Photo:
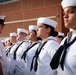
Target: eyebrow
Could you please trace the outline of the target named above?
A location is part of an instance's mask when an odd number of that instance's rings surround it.
[[[76,10],[76,6],[72,7],[74,6],[70,7],[67,7],[71,10]]]

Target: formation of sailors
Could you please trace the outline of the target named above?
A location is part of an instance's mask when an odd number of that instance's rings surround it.
[[[76,14],[76,0],[71,0],[68,2],[69,0],[63,0],[62,2],[62,6],[64,10],[64,13],[65,27],[70,28],[68,29],[72,28],[72,31],[69,32],[65,38],[64,37],[64,33],[58,32],[55,31],[56,25],[57,27],[57,22],[51,19],[43,17],[39,17],[37,20],[37,25],[29,25],[28,29],[29,31],[26,30],[22,28],[18,28],[17,30],[17,34],[13,32],[14,33],[10,33],[10,38],[9,42],[13,43],[9,47],[7,46],[6,50],[6,54],[7,58],[4,56],[7,62],[7,68],[3,68],[3,71],[4,75],[36,75],[76,75],[76,66],[75,62],[76,56],[75,46],[76,42],[75,43],[76,37],[76,30],[75,32],[76,27],[75,27],[76,25],[72,22],[76,22],[74,19],[75,19]],[[1,43],[0,45],[3,51],[4,50],[3,46]],[[0,56],[2,59],[1,53]],[[70,16],[70,20],[69,18]],[[0,60],[1,62],[1,58]],[[74,25],[71,25],[72,24]],[[28,39],[25,39],[26,38]]]
[[[8,62],[7,73],[9,75],[22,75],[20,74],[27,75],[40,75],[45,74],[43,75],[57,74],[57,70],[52,71],[52,70],[49,64],[50,64],[52,58],[57,49],[58,49],[59,45],[58,41],[56,40],[59,39],[56,37],[60,37],[59,38],[64,36],[65,35],[61,35],[64,34],[59,32],[60,33],[56,35],[55,31],[54,31],[57,25],[57,22],[51,19],[43,17],[39,17],[41,18],[38,18],[37,23],[37,25],[29,25],[28,30],[27,30],[23,28],[19,28],[17,29],[17,33],[14,32],[10,33],[10,38],[7,38],[7,40],[6,45],[7,43],[6,50],[6,54]]]
[[[53,36],[55,28],[56,28],[57,22],[51,19],[43,17],[39,17],[41,18],[38,18],[37,22],[37,26],[35,25],[29,25],[28,29],[29,31],[26,30],[22,28],[18,28],[17,31],[17,33],[13,32],[14,33],[10,33],[10,41],[12,44],[12,45],[6,48],[6,54],[9,64],[7,70],[8,75],[22,75],[20,74],[27,75],[42,75],[42,74],[46,75],[48,72],[48,75],[53,74],[51,73],[55,73],[50,70],[52,70],[49,65],[49,64],[51,60],[53,55],[54,55],[53,52],[55,52],[59,46],[58,42],[57,42]]]

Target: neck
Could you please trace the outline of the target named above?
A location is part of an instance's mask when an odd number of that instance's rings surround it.
[[[76,34],[76,30],[73,29],[72,33],[75,34]]]
[[[45,36],[47,37],[43,38],[42,39],[43,42],[47,40],[46,39],[50,36]]]
[[[32,44],[36,42],[37,42],[37,38],[35,38],[31,40],[32,42]]]
[[[32,40],[32,44],[36,43],[37,41],[38,40],[34,40],[33,42]]]

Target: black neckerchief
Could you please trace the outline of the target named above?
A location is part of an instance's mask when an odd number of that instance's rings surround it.
[[[33,44],[27,47],[27,48],[24,52],[21,58],[22,59],[23,57],[24,61],[26,57],[26,53],[34,46],[40,42],[37,42]],[[25,60],[25,62],[26,62],[26,61]]]
[[[51,61],[50,65],[52,69],[57,69],[60,63],[62,70],[64,70],[64,62],[66,54],[67,48],[71,46],[76,40],[76,37],[74,37],[74,39],[70,42],[67,43],[67,37],[63,45],[60,46],[57,51],[54,55]]]
[[[47,41],[52,40],[56,41],[53,39],[47,39],[46,41],[40,44],[32,60],[31,67],[30,68],[30,72],[33,68],[33,62],[34,64],[34,70],[36,73],[38,64],[37,60],[40,53],[43,47],[47,42]],[[34,62],[35,60],[35,64]]]
[[[6,54],[7,57],[8,55],[11,50],[11,49],[15,44],[12,45],[12,46],[8,48],[9,49],[5,52]]]
[[[22,41],[15,50],[14,53],[13,59],[16,60],[16,53],[18,49],[20,46],[21,45],[22,45],[24,41]]]

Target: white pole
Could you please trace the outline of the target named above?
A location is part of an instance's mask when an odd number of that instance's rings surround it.
[[[5,24],[9,24],[16,23],[24,22],[33,21],[37,20],[39,18],[33,18],[31,19],[21,20],[13,21],[5,22]],[[46,18],[56,18],[58,16],[49,16]]]

